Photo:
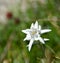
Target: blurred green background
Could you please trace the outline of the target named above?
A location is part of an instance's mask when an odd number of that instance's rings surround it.
[[[26,4],[26,8],[24,5],[22,9],[21,8],[21,1],[12,7],[13,6],[11,6],[9,11],[7,11],[6,16],[7,20],[6,18],[7,23],[5,24],[1,24],[0,22],[0,63],[60,63],[60,0],[30,0],[32,1],[28,0],[25,0],[24,3]],[[27,47],[26,47],[29,42],[30,41],[25,41],[24,43],[23,39],[25,38],[25,34],[24,33],[23,34],[21,30],[25,29],[30,28],[30,26],[33,21],[34,24],[37,19],[38,22],[40,26],[41,24],[43,30],[44,29],[49,29],[53,30],[49,33],[41,35],[43,36],[41,37],[46,37],[50,39],[51,40],[47,41],[45,45],[43,45],[38,42],[33,44],[33,46],[30,52],[29,52]]]

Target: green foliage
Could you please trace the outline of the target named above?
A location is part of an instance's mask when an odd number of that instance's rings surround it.
[[[9,19],[8,22],[5,26],[1,24],[0,25],[0,60],[2,57],[4,55],[2,55],[4,51],[4,49],[7,45],[8,42],[12,42],[10,44],[9,50],[7,47],[6,50],[8,49],[6,56],[5,56],[3,60],[2,58],[2,63],[7,59],[9,61],[11,62],[9,63],[42,63],[41,60],[42,59],[45,61],[43,62],[49,63],[48,60],[49,60],[54,63],[60,63],[60,28],[59,30],[60,26],[59,23],[59,19],[55,22],[56,21],[53,21],[50,17],[50,20],[48,20],[48,16],[52,16],[51,17],[55,16],[59,18],[60,15],[58,14],[60,14],[59,10],[54,6],[58,5],[59,2],[55,3],[57,2],[54,0],[48,0],[47,4],[43,5],[38,2],[36,2],[37,7],[35,9],[33,5],[32,7],[32,3],[29,4],[30,6],[24,14],[20,9],[19,11],[19,6],[17,10],[16,8],[16,11],[13,11],[13,8],[12,10],[15,17],[19,16],[17,17],[20,19],[20,23],[16,25],[14,22],[15,22],[13,17],[10,21]],[[45,29],[49,29],[53,30],[49,33],[41,35],[43,36],[41,37],[47,37],[51,40],[47,41],[45,45],[42,45],[39,41],[38,43],[36,42],[34,43],[32,48],[30,52],[28,51],[27,47],[26,47],[29,42],[30,41],[25,41],[24,43],[23,39],[25,38],[25,34],[24,33],[23,34],[21,30],[25,29],[30,27],[31,23],[36,21],[37,20],[44,30]],[[12,39],[10,39],[11,34],[14,38]],[[52,59],[49,59],[50,58]],[[1,60],[0,61],[1,63]]]

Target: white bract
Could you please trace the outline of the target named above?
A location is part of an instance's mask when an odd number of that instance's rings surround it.
[[[26,39],[25,37],[24,42],[26,40],[30,40],[29,44],[27,45],[29,52],[31,49],[32,45],[35,40],[37,41],[38,40],[43,44],[45,44],[44,40],[45,41],[50,40],[46,38],[42,38],[41,35],[41,34],[52,31],[50,29],[46,29],[42,30],[40,24],[39,26],[37,20],[34,25],[32,22],[30,29],[22,30],[22,32],[26,34]]]

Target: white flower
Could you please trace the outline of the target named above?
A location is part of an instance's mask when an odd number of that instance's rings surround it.
[[[24,42],[26,40],[30,40],[29,44],[27,45],[29,52],[31,49],[32,45],[35,40],[37,41],[38,40],[43,44],[45,44],[44,40],[45,41],[50,40],[46,38],[43,39],[41,36],[41,34],[52,31],[50,29],[46,29],[42,30],[40,24],[39,26],[37,20],[34,25],[32,22],[30,29],[22,30],[22,32],[26,34],[26,39],[25,37]]]

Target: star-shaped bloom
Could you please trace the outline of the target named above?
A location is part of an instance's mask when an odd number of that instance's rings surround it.
[[[34,23],[32,23],[30,29],[22,30],[22,32],[26,34],[26,39],[25,37],[24,42],[26,40],[30,40],[29,44],[27,46],[29,51],[30,51],[32,46],[33,42],[38,40],[43,44],[45,44],[45,41],[50,40],[46,38],[42,38],[41,35],[41,34],[46,33],[52,31],[50,29],[46,29],[42,30],[40,24],[39,26],[37,20],[34,25]]]

